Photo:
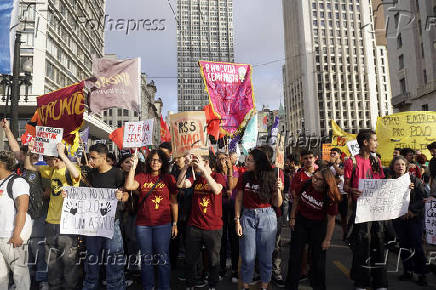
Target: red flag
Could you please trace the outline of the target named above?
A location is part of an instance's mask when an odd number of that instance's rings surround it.
[[[124,131],[124,127],[123,127],[115,129],[109,136],[109,140],[110,138],[117,146],[120,150],[123,148],[123,141]]]
[[[161,125],[160,130],[161,142],[169,142],[171,141],[171,137],[168,125],[167,124],[163,119],[162,115],[161,118],[161,122],[160,120]]]
[[[220,120],[214,113],[210,104],[206,106],[205,105],[204,109],[206,117],[206,121],[208,126],[207,129],[208,134],[215,137],[217,141],[220,135]]]
[[[36,126],[40,126],[42,125],[41,121],[39,117],[38,110],[36,110],[33,116],[30,121],[26,124],[25,129],[26,129],[25,133],[21,136],[21,141],[22,145],[27,145],[32,139],[35,136],[36,132]]]

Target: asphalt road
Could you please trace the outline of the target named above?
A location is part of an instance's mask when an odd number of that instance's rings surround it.
[[[336,289],[341,290],[354,289],[352,281],[349,278],[349,272],[351,264],[352,256],[351,250],[341,241],[341,231],[337,225],[331,247],[327,253],[327,262],[326,266],[327,286],[328,289]],[[436,289],[436,276],[433,272],[427,275],[429,287],[420,287],[414,282],[400,282],[397,277],[402,273],[402,269],[401,260],[398,264],[398,255],[389,252],[388,257],[388,269],[389,289],[401,290],[422,289]],[[283,249],[283,273],[287,273],[287,263],[289,252],[290,232],[288,228],[283,228],[284,232],[282,245]],[[238,285],[231,282],[230,274],[219,283],[217,290],[224,290],[237,289]],[[178,269],[172,273],[172,290],[185,289],[185,283],[176,279],[182,269]],[[300,289],[312,289],[309,285],[309,281],[301,282]],[[135,283],[128,289],[141,289],[140,285]],[[279,288],[271,284],[269,289],[285,289]],[[251,289],[259,289],[259,284],[251,287]],[[433,263],[436,262],[435,258]],[[208,289],[206,287],[202,289]]]

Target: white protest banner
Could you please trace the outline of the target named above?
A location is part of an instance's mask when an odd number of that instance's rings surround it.
[[[123,144],[123,148],[137,148],[149,145],[153,145],[152,143],[153,127],[153,123],[154,119],[147,119],[147,120],[136,122],[126,122],[124,126]]]
[[[80,187],[70,187],[68,186],[63,188],[68,193],[63,203],[60,227],[60,234],[69,234],[91,236],[99,236],[109,238],[113,238],[115,216],[117,205],[117,200],[115,195],[116,189]]]
[[[432,198],[426,202],[425,207],[425,222],[426,240],[428,244],[431,244],[436,245],[436,199]]]
[[[352,156],[354,156],[358,155],[360,150],[359,145],[357,141],[358,140],[351,140],[346,143],[350,152]]]
[[[36,134],[34,140],[34,147],[32,151],[33,153],[37,153],[46,156],[58,156],[57,148],[57,144],[62,142],[63,134],[63,128],[54,128],[50,127],[36,126]]]
[[[397,179],[359,179],[359,188],[362,192],[361,196],[357,199],[357,204],[355,224],[370,221],[378,221],[395,219],[407,213],[410,200],[410,176],[408,173]]]

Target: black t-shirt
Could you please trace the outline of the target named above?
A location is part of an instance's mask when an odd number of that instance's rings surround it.
[[[104,173],[100,173],[97,169],[91,169],[88,174],[88,179],[91,186],[95,188],[112,188],[116,189],[121,188],[124,184],[124,174],[120,168],[112,167],[110,170]],[[115,218],[117,220],[120,216],[120,212],[123,208],[122,203],[118,201],[117,208]]]
[[[430,160],[429,164],[429,168],[431,177],[434,178],[436,177],[436,158],[434,157]]]

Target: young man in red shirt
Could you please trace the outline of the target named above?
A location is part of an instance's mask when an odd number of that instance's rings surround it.
[[[380,159],[374,156],[377,148],[377,138],[375,133],[371,130],[361,130],[358,135],[357,139],[360,149],[360,153],[345,162],[344,175],[345,180],[344,185],[344,190],[350,194],[352,199],[352,217],[350,221],[351,231],[349,238],[353,253],[353,261],[350,276],[353,281],[356,290],[361,290],[371,286],[377,290],[382,290],[387,289],[388,282],[385,264],[384,231],[384,225],[383,221],[377,221],[354,224],[357,200],[362,193],[359,189],[359,179],[383,179],[385,176],[382,168]]]
[[[195,266],[200,256],[201,250],[204,245],[208,254],[209,262],[209,289],[215,289],[217,283],[219,279],[220,255],[223,222],[222,219],[222,190],[226,187],[227,183],[223,175],[212,172],[208,164],[208,158],[192,155],[192,161],[188,158],[185,166],[182,170],[177,181],[178,188],[188,188],[192,187],[194,191],[192,201],[192,208],[186,231],[186,244],[190,246],[186,250],[186,256],[185,260],[186,264],[185,272],[187,289],[192,289],[196,286],[195,273]],[[186,173],[189,167],[193,168],[196,176],[186,179]]]

